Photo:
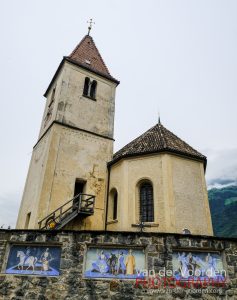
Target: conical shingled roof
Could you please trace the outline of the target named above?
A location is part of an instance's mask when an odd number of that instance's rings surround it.
[[[206,164],[206,157],[194,149],[174,134],[167,129],[159,122],[159,123],[125,146],[114,154],[111,164],[125,157],[133,156],[152,153],[163,152],[170,152],[194,158],[201,160]]]
[[[92,37],[88,35],[86,35],[77,46],[73,51],[67,58],[68,59],[73,61],[98,74],[110,79],[115,80],[111,75],[100,54],[96,46]]]
[[[64,62],[67,61],[73,64],[95,73],[112,81],[117,84],[121,83],[119,81],[110,75],[109,71],[104,62],[94,42],[92,37],[88,35],[86,35],[77,46],[69,56],[64,56],[63,60],[61,62],[50,83],[44,95],[46,97],[52,85],[60,71],[63,66]]]

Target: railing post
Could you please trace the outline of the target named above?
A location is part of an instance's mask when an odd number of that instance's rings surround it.
[[[62,206],[60,208],[59,217],[59,221],[61,224],[62,216]]]
[[[93,198],[93,211],[94,213],[95,200],[95,195]]]
[[[81,208],[81,204],[82,194],[79,194],[78,205],[78,213],[79,213]]]

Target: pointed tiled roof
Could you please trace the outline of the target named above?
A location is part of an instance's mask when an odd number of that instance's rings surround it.
[[[125,146],[113,155],[113,159],[110,164],[112,164],[122,158],[132,156],[161,152],[169,152],[190,157],[196,159],[203,160],[206,165],[206,157],[194,149],[185,142],[178,137],[167,129],[159,122],[159,123],[154,126],[137,138]]]
[[[66,58],[86,68],[87,69],[106,77],[107,78],[111,79],[116,80],[116,79],[112,77],[99,52],[96,46],[92,37],[88,35],[86,35],[77,46],[70,55]]]
[[[64,57],[54,75],[47,89],[44,94],[46,98],[51,87],[63,66],[65,61],[67,61],[73,64],[95,73],[110,80],[114,82],[118,85],[120,82],[111,75],[100,54],[94,42],[92,36],[86,35],[77,46],[69,56],[64,56]]]

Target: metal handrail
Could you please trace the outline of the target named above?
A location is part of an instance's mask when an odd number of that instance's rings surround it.
[[[82,210],[84,209],[82,208],[88,208],[92,205],[91,212],[95,211],[94,210],[95,196],[92,195],[79,193],[78,195],[77,195],[73,198],[69,200],[58,208],[42,219],[38,222],[40,230],[41,229],[46,227],[46,225],[45,223],[43,227],[42,224],[43,222],[48,220],[51,218],[55,219],[53,220],[58,220],[59,218],[59,223],[60,223],[66,214],[71,210],[72,214],[73,213],[77,210],[77,214],[81,212],[86,212]],[[69,206],[66,210],[64,210],[62,209],[70,203],[73,203],[73,204]],[[84,199],[83,200],[83,196],[87,196],[89,198]],[[73,202],[78,199],[77,203],[74,203]],[[83,205],[84,201],[87,204]]]

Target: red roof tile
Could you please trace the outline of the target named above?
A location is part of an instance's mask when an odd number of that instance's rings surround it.
[[[92,37],[88,35],[86,35],[77,46],[73,51],[67,58],[73,61],[74,62],[79,64],[90,70],[108,78],[115,80],[110,74],[110,73],[101,56],[96,46]]]
[[[125,157],[134,156],[138,156],[151,153],[166,152],[170,152],[190,157],[196,159],[202,160],[206,165],[206,157],[200,153],[167,129],[159,122],[159,123],[154,126],[137,138],[125,146],[113,155],[113,160],[109,163],[111,164]]]

